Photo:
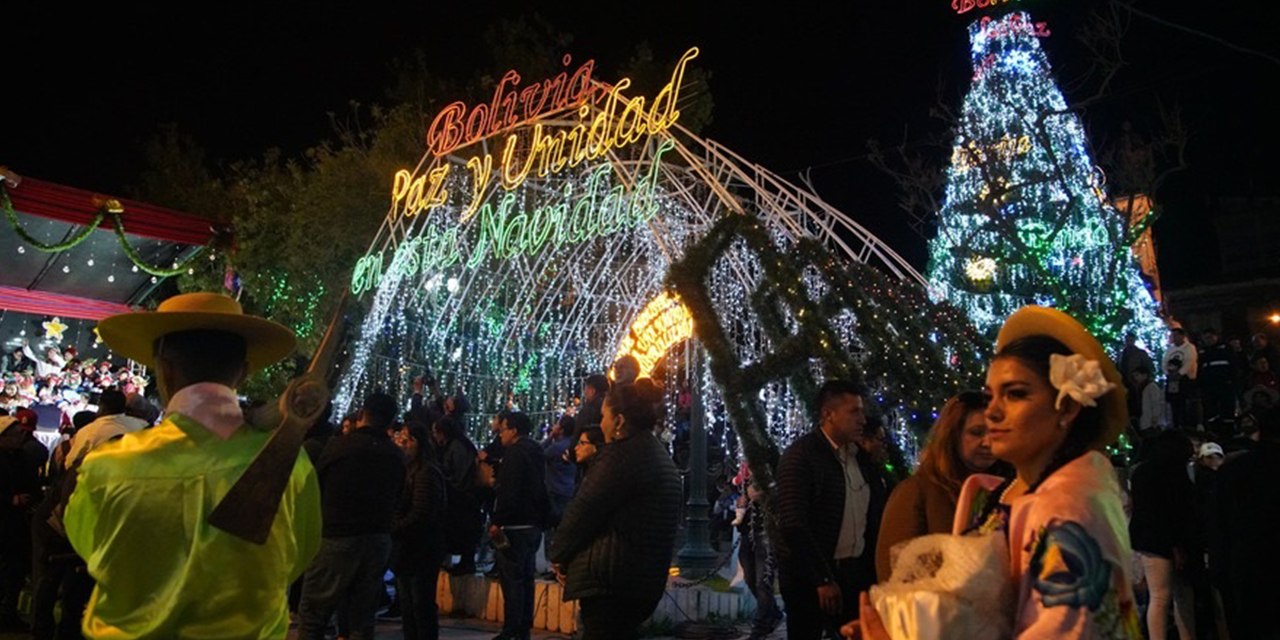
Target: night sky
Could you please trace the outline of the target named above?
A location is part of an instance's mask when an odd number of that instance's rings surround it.
[[[690,45],[703,49],[693,64],[709,70],[716,111],[704,135],[791,179],[808,166],[820,195],[862,223],[923,269],[925,242],[895,205],[896,187],[863,159],[868,137],[896,143],[907,127],[915,139],[942,129],[928,114],[944,82],[943,99],[956,108],[970,77],[966,30],[971,17],[954,15],[949,0],[878,2],[778,3],[770,10],[748,9],[749,4],[686,1],[678,3],[254,3],[171,4],[162,9],[127,9],[105,2],[92,9],[7,7],[0,26],[4,34],[4,98],[0,105],[0,162],[25,175],[108,193],[124,193],[142,169],[140,144],[163,123],[175,123],[199,142],[215,164],[260,156],[270,146],[295,154],[332,134],[327,113],[345,111],[349,100],[379,104],[392,79],[391,61],[421,48],[433,69],[459,80],[496,71],[480,37],[497,19],[535,12],[575,38],[567,50],[576,60],[597,59],[597,78],[612,79],[640,41],[649,41],[657,59],[670,64]],[[1190,171],[1171,179],[1161,198],[1168,212],[1156,227],[1167,285],[1188,281],[1204,268],[1205,241],[1212,233],[1203,202],[1211,195],[1274,195],[1280,168],[1274,99],[1262,98],[1280,84],[1280,64],[1135,16],[1126,44],[1131,64],[1117,79],[1110,97],[1084,115],[1093,143],[1130,121],[1142,126],[1155,118],[1155,105],[1181,103],[1192,131]],[[1280,58],[1277,24],[1244,1],[1205,3],[1136,1],[1137,7],[1171,21]],[[1091,10],[1106,0],[1026,0],[1019,3],[1053,30],[1044,43],[1069,102],[1080,97],[1069,89],[1089,68],[1074,35]]]

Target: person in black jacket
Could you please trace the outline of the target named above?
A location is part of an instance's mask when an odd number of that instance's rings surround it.
[[[449,417],[438,418],[431,429],[436,447],[437,460],[446,479],[447,507],[446,543],[449,554],[459,555],[459,562],[449,570],[454,575],[474,574],[476,549],[482,530],[483,522],[477,490],[477,449],[464,432],[461,424]]]
[[[880,517],[887,499],[884,484],[871,481],[877,474],[874,462],[854,444],[866,423],[861,386],[835,379],[821,386],[817,399],[819,426],[790,445],[781,459],[777,479],[779,581],[787,612],[788,639],[818,639],[826,631],[839,638],[839,625],[858,616],[858,594],[875,583],[874,557]]]
[[[446,552],[444,524],[446,509],[445,477],[435,460],[429,429],[421,422],[409,421],[397,435],[396,444],[404,451],[407,461],[407,471],[404,487],[397,505],[392,533],[395,550],[393,568],[402,615],[405,640],[437,640],[439,636],[438,608],[436,603],[437,577]]]
[[[680,512],[681,482],[671,457],[652,431],[657,421],[654,397],[632,385],[617,385],[608,393],[603,406],[601,428],[607,443],[592,457],[588,473],[568,507],[553,541],[550,559],[565,582],[564,599],[580,601],[582,640],[627,640],[637,637],[639,625],[652,614],[665,590]]]
[[[504,602],[504,622],[501,633],[494,640],[528,640],[533,623],[535,562],[543,524],[550,504],[545,489],[545,466],[541,447],[529,437],[533,424],[527,415],[519,412],[504,413],[498,433],[503,449],[503,459],[496,477],[494,506],[489,535],[497,551],[495,560],[499,573]]]
[[[366,398],[354,432],[331,440],[324,448],[317,469],[321,491],[323,529],[320,549],[305,574],[301,604],[299,637],[304,640],[323,640],[329,619],[340,602],[345,599],[353,638],[373,638],[376,611],[379,604],[383,577],[391,551],[391,535],[396,506],[406,475],[404,456],[387,434],[398,412],[396,401],[390,395],[375,393]]]
[[[1187,436],[1175,431],[1165,431],[1153,440],[1148,458],[1134,468],[1131,483],[1132,515],[1129,530],[1132,548],[1142,563],[1150,595],[1147,616],[1149,637],[1153,640],[1163,640],[1167,635],[1167,620],[1171,602],[1180,639],[1194,638],[1195,624],[1193,595],[1191,578],[1195,565],[1203,554],[1203,543],[1199,538],[1195,510],[1195,488],[1187,471],[1187,462],[1193,455],[1192,445]]]
[[[1230,636],[1234,640],[1273,640],[1280,637],[1280,622],[1275,613],[1276,604],[1280,599],[1280,585],[1275,578],[1280,572],[1280,557],[1275,552],[1275,539],[1280,527],[1280,448],[1280,407],[1258,413],[1260,440],[1254,449],[1229,458],[1220,469],[1214,547],[1211,557],[1222,593]]]

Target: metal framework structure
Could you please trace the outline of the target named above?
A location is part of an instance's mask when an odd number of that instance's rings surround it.
[[[577,206],[606,174],[610,192],[634,200],[643,181],[653,183],[655,214],[635,226],[607,225],[577,236],[559,229],[542,229],[544,243],[527,243],[507,257],[492,251],[492,215],[461,216],[471,187],[462,170],[473,155],[495,152],[493,135],[442,157],[426,154],[412,175],[426,176],[446,163],[452,164],[448,201],[411,218],[393,206],[367,253],[386,269],[364,295],[368,310],[356,337],[336,397],[336,408],[346,411],[360,395],[378,387],[406,396],[412,377],[430,369],[450,392],[463,389],[477,410],[477,427],[486,412],[513,405],[534,414],[565,411],[578,393],[583,374],[606,371],[637,313],[663,289],[668,266],[723,215],[757,216],[781,247],[801,238],[819,238],[841,256],[878,266],[901,280],[922,284],[925,280],[910,264],[856,221],[815,195],[711,140],[703,139],[677,124],[585,165],[529,179],[509,193],[496,185],[484,204],[505,212],[508,221],[523,217],[523,237],[530,237],[540,208]],[[731,253],[713,276],[718,305],[742,311],[736,334],[745,357],[769,346],[753,327],[744,297],[758,283],[763,268],[746,252]],[[576,124],[559,112],[521,125],[553,131]],[[425,259],[421,238],[446,239],[431,250],[451,252],[456,261]],[[781,422],[798,420],[797,413],[782,412]],[[498,204],[503,198],[513,200],[508,210]],[[600,113],[598,105],[590,105],[592,118]]]

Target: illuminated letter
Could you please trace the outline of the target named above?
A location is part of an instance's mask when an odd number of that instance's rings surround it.
[[[523,117],[526,119],[532,119],[540,113],[547,100],[548,93],[542,90],[543,84],[533,84],[521,91],[520,98],[523,105]],[[536,106],[534,106],[534,100],[540,95],[541,99],[537,101]]]
[[[557,95],[557,107],[580,104],[588,99],[595,89],[591,76],[594,69],[594,60],[589,60],[573,74],[563,92],[563,96]]]
[[[542,124],[536,124],[533,130],[533,139],[529,147],[529,152],[522,167],[513,174],[512,169],[516,162],[515,155],[519,145],[519,137],[515,133],[508,136],[503,152],[501,164],[501,175],[503,188],[509,191],[520,185],[527,177],[536,158],[536,152],[538,141],[542,136]]]
[[[472,185],[472,197],[467,207],[460,216],[459,222],[464,222],[472,217],[487,195],[488,187],[492,177],[492,156],[485,153],[482,160],[479,155],[468,159],[466,166],[470,173]]]
[[[434,119],[427,133],[427,147],[437,156],[441,156],[458,146],[463,140],[462,119],[466,109],[466,105],[459,101],[446,106]]]
[[[514,110],[517,94],[515,88],[505,100],[502,95],[504,85],[509,82],[514,86],[520,83],[520,75],[514,70],[508,70],[500,80],[496,87],[490,109],[489,122],[487,129],[489,134],[495,133],[505,127],[515,124]],[[502,108],[506,107],[506,118],[502,114]]]
[[[399,204],[403,201],[408,194],[411,181],[412,181],[412,173],[407,170],[398,170],[394,176],[392,194],[392,208],[394,212],[399,208]]]
[[[678,119],[680,112],[676,107],[685,69],[688,63],[700,53],[698,47],[693,47],[684,54],[673,70],[671,81],[656,95],[651,107],[649,133],[656,133],[668,127]],[[663,103],[664,96],[666,100],[665,107]]]
[[[487,135],[487,129],[489,118],[489,109],[487,104],[477,104],[468,117],[465,129],[465,140],[469,143],[473,142]]]

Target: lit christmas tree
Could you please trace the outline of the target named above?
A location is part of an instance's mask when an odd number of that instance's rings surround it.
[[[1134,227],[1108,203],[1101,174],[1090,158],[1081,121],[1068,107],[1051,74],[1050,65],[1036,35],[1041,31],[1024,12],[1014,12],[997,19],[985,18],[970,25],[971,50],[974,72],[971,89],[965,98],[950,166],[937,236],[930,242],[929,282],[931,295],[964,309],[979,330],[992,336],[1006,317],[1020,306],[1035,304],[1059,308],[1077,317],[1105,344],[1117,346],[1126,332],[1133,331],[1148,350],[1162,347],[1165,328],[1131,251],[1132,237],[1146,226]]]

